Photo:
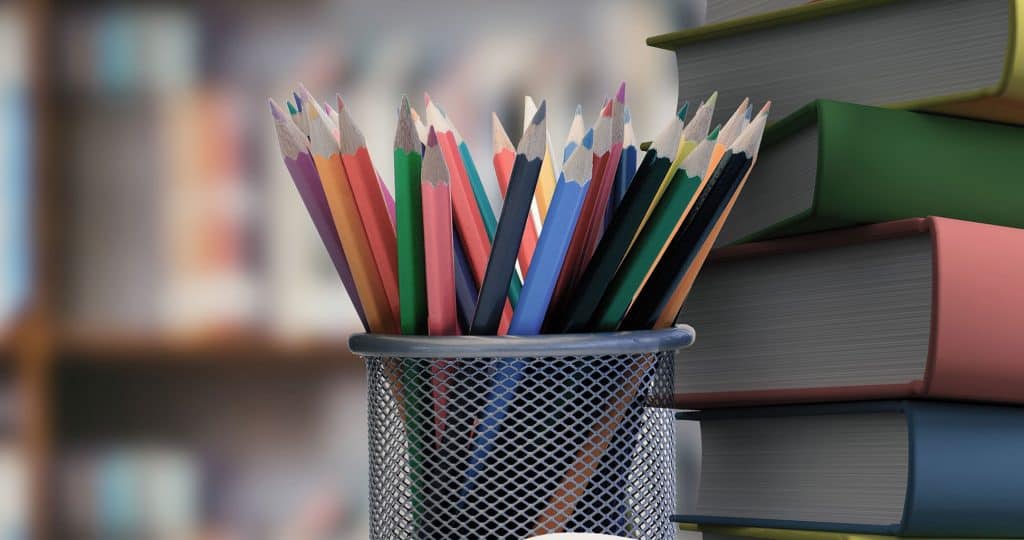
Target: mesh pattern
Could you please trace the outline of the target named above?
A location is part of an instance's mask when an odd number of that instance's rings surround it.
[[[425,358],[367,357],[369,392],[370,520],[372,540],[429,539],[518,539],[550,532],[594,532],[640,539],[670,540],[675,533],[668,519],[674,505],[674,428],[672,411],[665,408],[671,396],[673,352],[596,356],[431,359]]]

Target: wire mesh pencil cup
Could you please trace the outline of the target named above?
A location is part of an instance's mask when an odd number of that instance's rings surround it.
[[[350,339],[350,349],[365,359],[368,371],[368,415],[370,475],[370,539],[377,540],[519,539],[551,532],[594,532],[645,540],[671,540],[675,531],[669,520],[675,501],[675,438],[673,414],[667,407],[673,391],[673,363],[676,351],[693,343],[693,328],[681,325],[670,329],[614,333],[509,337],[444,337],[356,335]]]

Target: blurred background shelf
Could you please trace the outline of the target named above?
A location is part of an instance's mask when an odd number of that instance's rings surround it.
[[[305,367],[332,367],[356,374],[362,370],[362,361],[350,352],[345,341],[340,339],[314,338],[289,340],[273,339],[261,334],[224,336],[205,338],[184,338],[132,335],[65,334],[59,341],[58,352],[61,361],[72,363],[127,364],[140,366],[178,363],[218,366],[276,366],[300,368]]]
[[[676,102],[675,60],[644,45],[644,37],[689,26],[701,1],[535,0],[504,4],[449,0],[418,4],[392,0],[363,3],[331,0],[298,3],[176,0],[141,4],[122,1],[19,0],[0,4],[0,352],[0,488],[0,538],[295,538],[366,539],[365,371],[345,345],[357,320],[282,164],[265,104],[268,95],[284,101],[299,80],[324,99],[340,91],[353,103],[382,175],[388,183],[395,108],[400,92],[416,97],[428,89],[458,124],[481,165],[490,162],[490,111],[496,111],[508,127],[522,125],[522,95],[547,98],[553,146],[560,146],[577,101],[592,118],[606,94],[626,79],[636,130],[647,134]],[[10,328],[16,313],[20,319],[17,337]]]

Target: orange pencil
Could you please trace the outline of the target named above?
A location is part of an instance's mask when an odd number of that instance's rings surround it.
[[[303,87],[304,104],[311,135],[310,149],[319,174],[336,228],[348,259],[360,300],[363,304],[371,332],[378,333],[398,333],[398,319],[392,314],[380,274],[377,269],[366,233],[360,220],[350,182],[342,162],[339,145],[333,134],[326,114]]]
[[[707,241],[702,244],[680,283],[674,291],[656,321],[655,328],[668,328],[674,324],[682,306],[714,244],[714,242],[726,221],[722,219],[717,222],[712,229]],[[748,100],[744,99],[737,111],[721,129],[705,176],[709,176],[716,167],[728,148],[748,125],[750,121],[747,114],[740,113],[745,109],[749,112],[747,104]],[[736,199],[732,198],[726,205],[723,212],[725,216],[729,215]],[[750,173],[749,169],[739,186],[744,185]],[[754,163],[756,165],[756,153]]]
[[[383,285],[390,310],[395,321],[400,320],[397,262],[397,246],[394,225],[390,217],[378,177],[366,147],[365,138],[351,117],[340,96],[338,96],[338,129],[340,137],[339,146],[342,164],[348,176],[357,208]]]
[[[493,163],[502,197],[506,196],[508,185],[515,159],[516,151],[497,115],[492,112],[492,127]],[[518,261],[521,275],[524,281],[535,251],[539,236],[535,223],[536,207],[534,203],[531,207],[531,218],[527,220],[518,255]]]

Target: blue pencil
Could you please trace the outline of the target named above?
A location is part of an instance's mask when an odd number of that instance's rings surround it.
[[[577,105],[569,131],[566,144],[563,151],[563,164],[568,161],[577,146],[581,144],[584,133],[584,124],[582,116],[582,105]]]
[[[512,335],[535,335],[540,331],[565,255],[590,184],[593,160],[591,150],[578,145],[567,162],[558,180],[549,210],[546,225],[539,238],[533,261],[520,298],[520,303],[514,314],[508,333]]]
[[[586,194],[590,183],[593,160],[591,150],[579,146],[566,164],[558,180],[548,213],[547,224],[538,241],[537,249],[521,294],[519,306],[516,310],[509,328],[509,335],[534,335],[539,332]],[[476,487],[476,479],[483,470],[488,456],[494,451],[494,442],[502,428],[519,386],[525,365],[521,359],[504,359],[494,384],[488,393],[483,420],[478,424],[466,473],[466,479],[460,498],[463,503]],[[541,499],[547,493],[536,493]]]

